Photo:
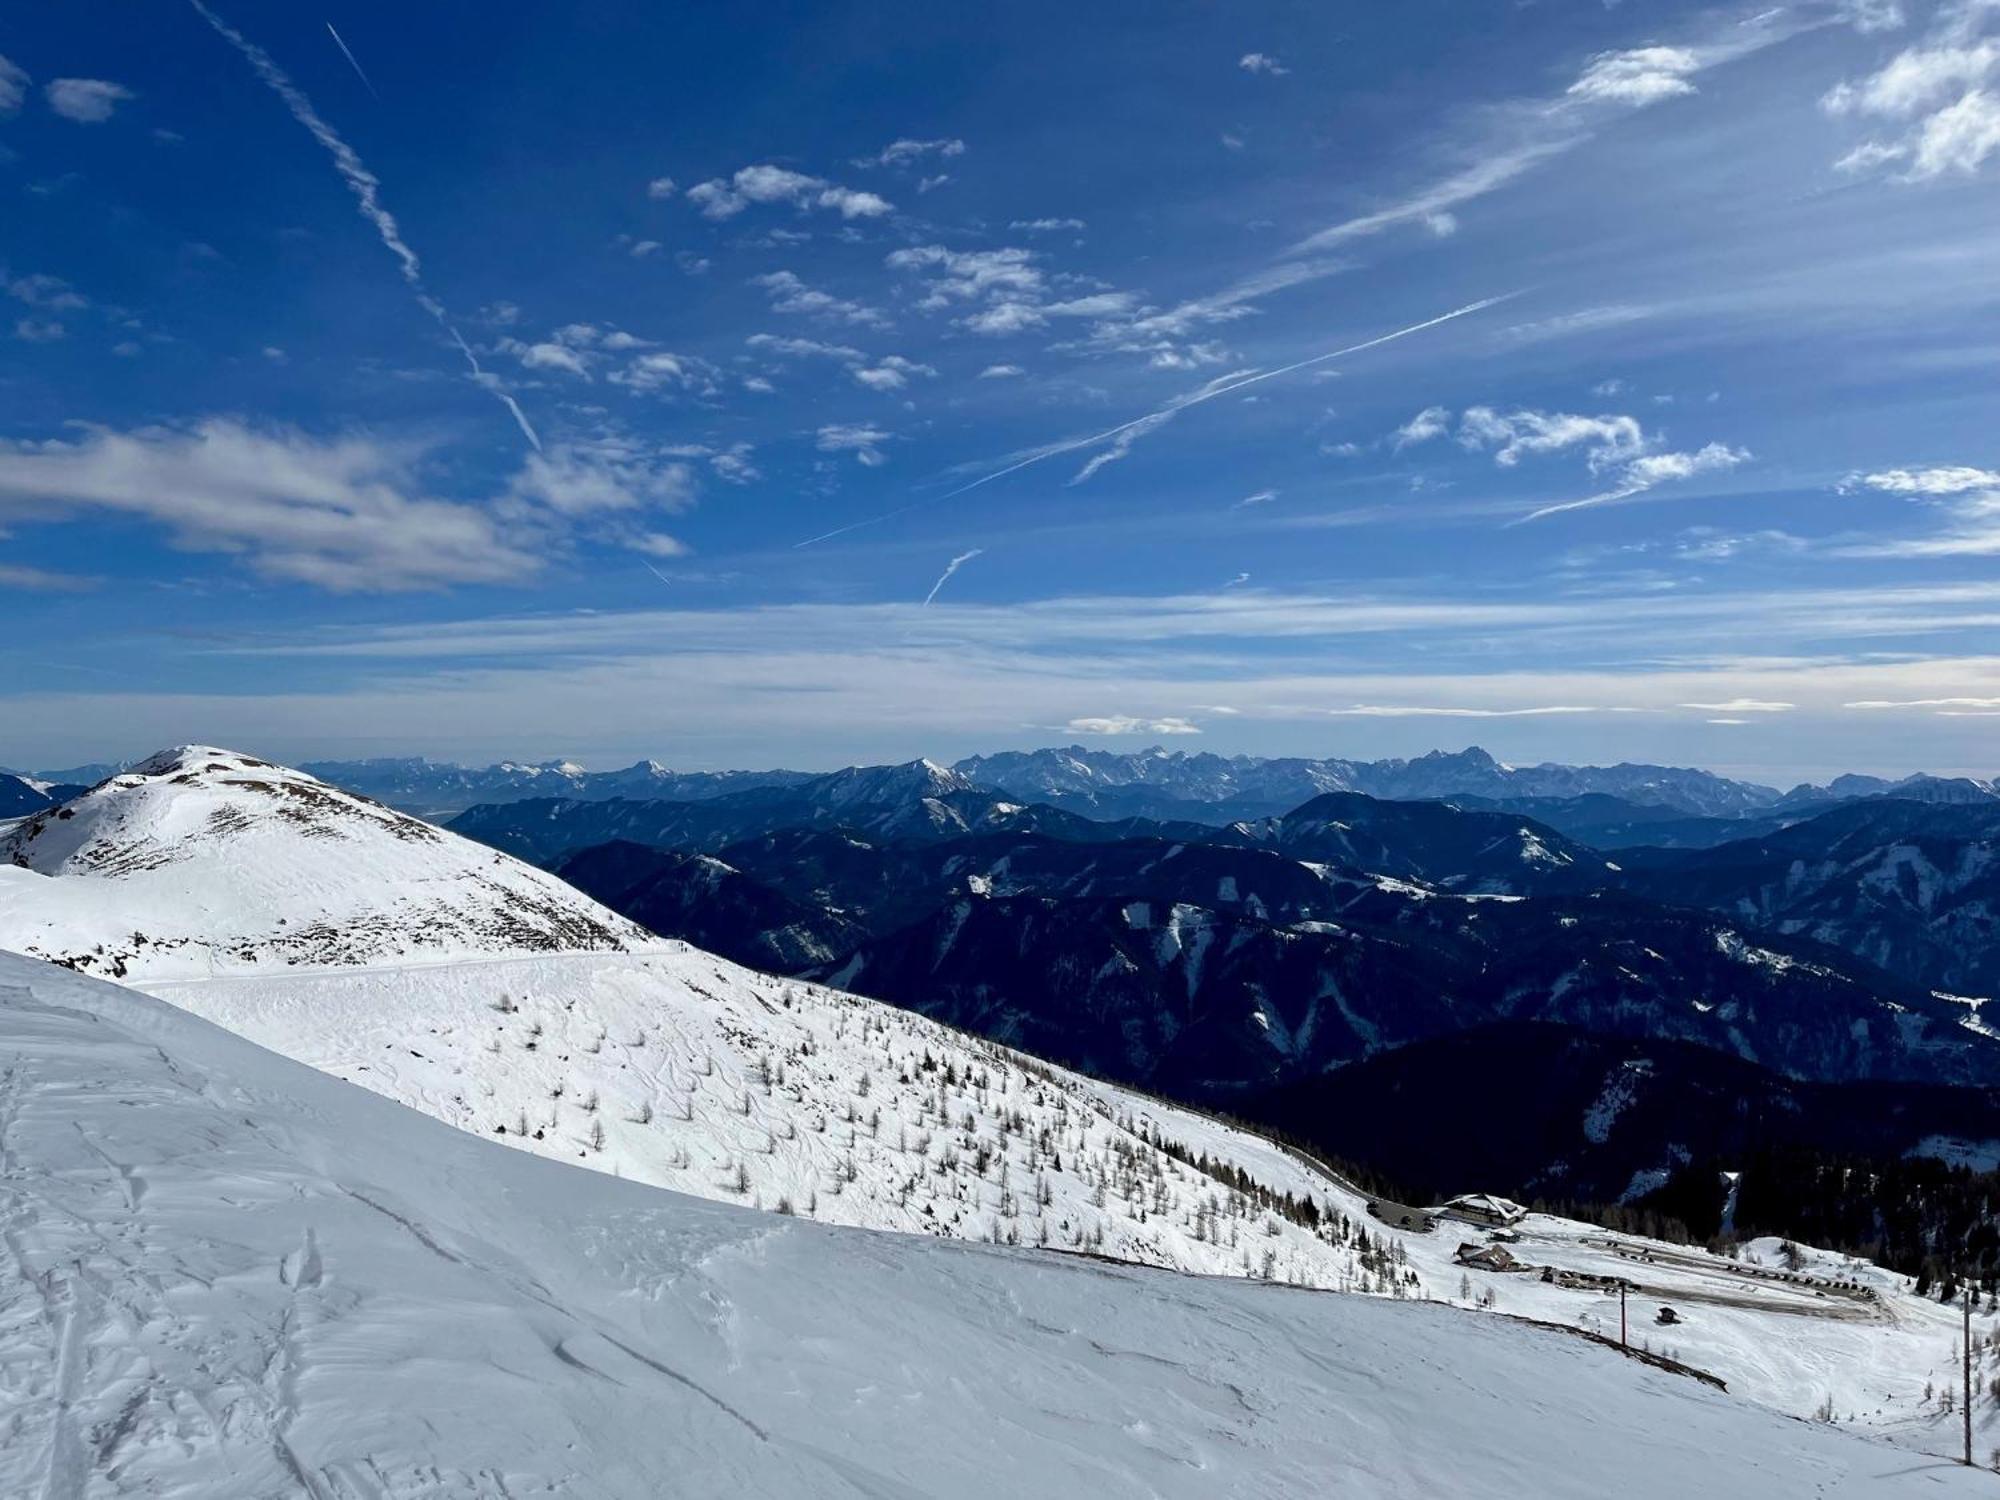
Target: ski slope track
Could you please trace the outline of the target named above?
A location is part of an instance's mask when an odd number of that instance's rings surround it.
[[[1173,1275],[1071,1257],[846,1230],[676,1195],[512,1152],[282,1059],[136,992],[12,955],[0,957],[0,1492],[11,1496],[336,1497],[1101,1495],[1677,1497],[1692,1493],[1835,1497],[1985,1494],[1991,1479],[1772,1413],[1559,1332],[1441,1307]]]

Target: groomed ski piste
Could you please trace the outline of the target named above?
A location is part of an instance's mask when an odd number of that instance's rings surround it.
[[[142,994],[9,954],[0,958],[0,1185],[5,1195],[0,1272],[0,1494],[29,1496],[605,1497],[985,1495],[1631,1497],[1750,1493],[1774,1498],[1986,1494],[1992,1479],[1776,1413],[1558,1331],[1446,1307],[1181,1275],[1044,1252],[860,1231],[700,1200],[518,1153],[291,1062]]]
[[[1504,1248],[1529,1270],[1462,1269],[1458,1247],[1486,1244],[1484,1230],[1447,1221],[1428,1233],[1396,1231],[1369,1216],[1364,1198],[1302,1157],[1209,1118],[1064,1071],[872,1001],[744,970],[681,944],[651,939],[554,879],[446,833],[398,833],[374,805],[231,752],[201,748],[163,754],[56,814],[28,820],[0,851],[24,867],[0,868],[0,945],[137,986],[270,1049],[501,1146],[752,1211],[773,1234],[791,1219],[988,1243],[1012,1251],[1063,1252],[1209,1276],[1461,1305],[1442,1329],[1485,1325],[1480,1309],[1616,1337],[1620,1307],[1608,1277],[1630,1281],[1631,1341],[1721,1377],[1732,1399],[1864,1429],[1933,1455],[1957,1452],[1959,1426],[1942,1399],[1958,1373],[1959,1314],[1908,1294],[1900,1277],[1834,1256],[1753,1244],[1737,1262],[1535,1215]],[[1982,1386],[1994,1375],[1993,1317],[1974,1319]],[[884,1237],[882,1255],[919,1254],[907,1237]],[[290,777],[311,784],[304,794],[270,790]],[[352,801],[356,812],[327,815],[328,798]],[[1980,1407],[1982,1455],[1991,1407]]]

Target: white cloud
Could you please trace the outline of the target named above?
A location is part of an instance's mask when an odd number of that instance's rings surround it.
[[[658,532],[645,532],[634,535],[627,540],[626,545],[645,556],[662,559],[672,559],[687,556],[690,550],[686,544],[669,534]]]
[[[1063,727],[1067,733],[1095,736],[1120,736],[1136,734],[1167,735],[1188,735],[1201,733],[1199,727],[1183,717],[1146,718],[1122,715],[1073,718]]]
[[[789,204],[803,211],[815,208],[835,210],[844,220],[879,217],[892,211],[892,205],[874,193],[855,190],[818,178],[766,163],[740,169],[729,179],[711,179],[688,188],[685,195],[708,218],[719,220],[732,218],[753,204]]]
[[[1903,50],[1873,75],[1837,85],[1822,98],[1822,107],[1831,116],[1872,118],[1902,126],[1902,133],[1890,139],[1865,139],[1836,160],[1835,168],[1848,172],[1870,171],[1895,163],[1907,163],[1905,179],[1918,182],[1947,175],[1976,175],[1990,157],[2000,153],[2000,100],[1989,86],[2000,69],[2000,42],[1973,34],[1989,7],[1975,6],[1947,9],[1931,41]]]
[[[1653,46],[1596,55],[1566,92],[1573,97],[1641,107],[1697,92],[1691,77],[1700,70],[1701,62],[1694,52],[1680,47]]]
[[[660,241],[647,239],[639,239],[631,242],[627,248],[627,254],[634,259],[646,259],[656,254],[664,247]]]
[[[939,272],[926,283],[928,294],[923,306],[933,309],[958,301],[973,301],[996,296],[1039,298],[1045,287],[1044,274],[1034,265],[1035,251],[1013,247],[974,251],[955,251],[935,244],[897,249],[884,258],[889,269]]]
[[[963,155],[967,147],[961,139],[920,139],[902,138],[892,142],[873,157],[855,158],[852,164],[858,167],[901,167],[929,157],[950,158]]]
[[[855,368],[852,372],[855,381],[873,390],[888,391],[904,388],[910,376],[935,377],[938,372],[931,366],[896,355],[888,355],[873,365]]]
[[[1732,468],[1748,460],[1750,456],[1747,450],[1735,449],[1721,443],[1710,443],[1693,452],[1665,452],[1645,455],[1626,465],[1623,474],[1625,482],[1639,489],[1649,488],[1657,484],[1692,477],[1699,474]]]
[[[583,357],[579,351],[561,343],[548,341],[524,346],[520,354],[520,361],[525,368],[545,371],[552,370],[570,374],[586,379],[591,378]]]
[[[1589,464],[1594,470],[1625,459],[1634,458],[1644,451],[1647,442],[1640,422],[1628,415],[1611,414],[1592,416],[1524,409],[1504,415],[1487,406],[1468,407],[1460,422],[1459,441],[1471,449],[1491,451],[1498,465],[1513,467],[1523,455],[1547,453],[1581,445],[1587,447]]]
[[[1279,497],[1276,489],[1264,489],[1251,494],[1233,503],[1231,509],[1242,509],[1270,503]]]
[[[761,287],[770,295],[772,311],[865,326],[885,327],[889,321],[878,309],[813,288],[790,270],[780,270],[751,278],[752,284]]]
[[[755,334],[745,340],[746,345],[775,356],[784,358],[824,357],[852,363],[864,362],[868,357],[852,346],[830,344],[815,340],[766,334]]]
[[[46,343],[59,341],[67,337],[67,330],[61,322],[52,319],[36,318],[23,318],[15,324],[15,336],[22,341],[33,343]]]
[[[830,424],[818,428],[816,445],[820,452],[837,453],[851,452],[862,465],[870,467],[879,467],[887,461],[879,446],[892,439],[893,434],[866,424]]]
[[[231,420],[213,419],[189,429],[147,428],[125,433],[98,428],[73,441],[0,443],[0,513],[42,518],[108,511],[167,527],[174,544],[187,550],[241,555],[258,574],[344,591],[374,591],[516,581],[537,571],[541,558],[529,541],[483,507],[425,497],[414,488],[409,455],[360,437],[320,440],[291,429],[253,430]]]
[[[11,115],[18,112],[25,100],[30,79],[28,74],[4,55],[0,55],[0,117]]]
[[[1750,460],[1750,451],[1712,442],[1693,452],[1660,452],[1644,454],[1623,464],[1612,489],[1579,499],[1543,506],[1518,519],[1528,523],[1551,515],[1617,503],[1645,492],[1662,483],[1686,479],[1700,474],[1730,469]],[[1593,469],[1601,466],[1593,459]]]
[[[1023,367],[1013,364],[992,364],[981,370],[978,379],[995,379],[1019,377],[1025,373]]]
[[[1952,465],[1918,469],[1899,468],[1864,475],[1859,482],[1871,488],[1891,494],[1930,496],[1952,496],[1976,490],[2000,489],[2000,472],[1965,466]]]
[[[1445,408],[1437,405],[1423,409],[1392,433],[1392,446],[1398,450],[1440,437],[1448,431],[1451,413]]]
[[[1276,57],[1260,52],[1253,51],[1242,56],[1239,60],[1238,66],[1246,72],[1271,76],[1284,76],[1290,72]]]
[[[1067,217],[1046,217],[1037,219],[1012,221],[1009,226],[1010,230],[1034,233],[1069,231],[1080,231],[1086,228],[1086,222],[1079,218]]]
[[[1858,83],[1842,82],[1823,96],[1822,107],[1831,115],[1871,115],[1903,120],[1927,113],[1983,81],[1992,72],[2000,52],[1990,40],[1966,46],[1915,47],[1902,52],[1879,71]]]
[[[1777,714],[1795,711],[1799,705],[1790,702],[1744,698],[1739,697],[1717,702],[1688,702],[1680,704],[1681,708],[1711,713],[1736,715],[1745,713],[1764,714]]]
[[[63,118],[79,123],[102,123],[110,119],[119,104],[135,97],[132,91],[116,83],[104,80],[76,78],[58,78],[45,85],[44,94],[50,109]]]
[[[651,351],[639,355],[607,374],[610,383],[644,394],[656,394],[664,391],[689,392],[704,395],[711,394],[717,389],[716,368],[697,357],[666,351]]]
[[[660,176],[652,179],[647,184],[646,193],[648,198],[656,201],[670,198],[676,190],[676,181],[668,176]]]
[[[1913,147],[1910,175],[1919,180],[1951,173],[1970,176],[1978,172],[1989,157],[2000,151],[2000,98],[1983,90],[1973,90],[1927,119],[1918,134]]]
[[[1459,227],[1459,222],[1455,214],[1445,211],[1439,211],[1425,215],[1423,221],[1425,227],[1437,238],[1448,238],[1455,234]]]
[[[551,445],[545,452],[530,455],[510,483],[503,498],[503,513],[529,518],[541,511],[572,520],[612,513],[654,510],[680,511],[692,504],[696,487],[688,464],[662,455],[636,442],[609,437]]]
[[[1949,519],[1943,530],[1928,536],[1861,543],[1841,549],[1843,555],[1909,557],[2000,556],[2000,472],[1960,465],[1916,469],[1900,468],[1865,475],[1857,482],[1875,490],[1937,505]]]

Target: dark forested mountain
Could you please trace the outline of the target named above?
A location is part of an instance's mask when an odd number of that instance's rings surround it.
[[[579,890],[657,933],[677,937],[732,960],[771,972],[793,972],[826,962],[850,950],[867,936],[864,928],[825,906],[798,902],[712,856],[672,851],[628,842],[613,842],[577,852],[554,865],[554,872]]]
[[[1357,1154],[1412,1191],[1440,1197],[1478,1187],[1529,1200],[1637,1201],[1691,1162],[1704,1163],[1709,1184],[1760,1153],[1806,1147],[1879,1161],[1919,1154],[2000,1161],[2000,1089],[1888,1082],[1828,1083],[1798,1080],[1708,1047],[1667,1040],[1609,1036],[1564,1026],[1504,1022],[1419,1043],[1243,1101],[1242,1112],[1334,1154]]]
[[[965,895],[906,928],[869,940],[818,977],[1114,1078],[1209,1101],[1321,1073],[1407,1044],[1505,1020],[1552,1021],[1606,1034],[1691,1041],[1803,1078],[2000,1082],[2000,1040],[1964,1028],[1962,1008],[1808,942],[1751,936],[1725,919],[1610,895],[1499,901],[1380,887],[1352,895],[1339,920],[1278,924],[1194,904]]]
[[[1618,867],[1591,848],[1517,814],[1460,807],[1450,803],[1381,800],[1355,793],[1332,793],[1314,799],[1282,817],[1235,825],[1225,837],[1271,847],[1295,859],[1328,862],[1388,878],[1414,881],[1462,893],[1520,894],[1551,888],[1593,888],[1611,882]]]
[[[1848,803],[1780,831],[1698,852],[1679,851],[1624,858],[1628,888],[1658,900],[1708,908],[1773,931],[1806,935],[1924,984],[1972,997],[1993,996],[2000,987],[2000,803],[1938,803],[1872,798]]]
[[[971,783],[953,771],[925,760],[898,766],[853,768],[791,784],[731,793],[701,801],[544,799],[474,806],[451,821],[453,830],[525,858],[546,861],[568,851],[616,839],[711,853],[770,833],[800,829],[842,830],[870,840],[919,842],[952,838],[980,830],[1039,831],[1086,842],[1114,838],[1135,830],[1134,822],[1108,823],[1046,806],[1027,806]],[[1208,837],[1212,830],[1188,824],[1185,832]],[[1147,823],[1146,831],[1175,831]]]

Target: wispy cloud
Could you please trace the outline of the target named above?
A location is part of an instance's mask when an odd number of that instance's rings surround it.
[[[1779,7],[1719,28],[1697,41],[1601,53],[1589,59],[1573,82],[1557,95],[1517,99],[1482,113],[1483,126],[1476,138],[1458,148],[1461,164],[1381,208],[1340,221],[1306,238],[1293,248],[1295,253],[1320,251],[1407,225],[1431,225],[1468,203],[1499,190],[1581,145],[1608,114],[1647,108],[1696,92],[1699,74],[1750,54],[1831,19]]]
[[[1857,542],[1838,549],[1845,556],[1894,557],[2000,556],[2000,472],[1967,465],[1948,465],[1920,468],[1895,468],[1850,479],[1842,488],[1863,487],[1916,502],[1925,511],[1942,512],[1946,519],[1945,527],[1929,535]]]
[[[879,450],[882,444],[891,440],[893,434],[868,424],[829,424],[819,428],[816,435],[816,445],[819,451],[832,454],[851,453],[866,467],[878,467],[886,463],[886,456]]]
[[[803,316],[860,326],[886,327],[889,321],[880,310],[852,300],[844,299],[808,285],[794,272],[782,269],[752,277],[752,283],[765,290],[771,300],[773,312]]]
[[[965,141],[954,138],[924,139],[898,138],[873,156],[853,159],[852,164],[857,167],[902,167],[931,158],[952,158],[965,154]]]
[[[923,600],[923,606],[928,607],[946,583],[967,563],[982,555],[984,549],[974,548],[953,557]]]
[[[1090,736],[1124,736],[1138,734],[1170,736],[1200,734],[1199,727],[1184,717],[1141,717],[1125,715],[1074,717],[1064,725],[1064,732]]]
[[[1905,181],[1920,182],[1945,176],[1975,176],[2000,150],[2000,96],[1992,87],[2000,72],[2000,39],[1981,33],[2000,10],[1982,0],[1944,5],[1936,12],[1930,34],[1916,45],[1903,49],[1875,73],[1835,85],[1820,101],[1828,116],[1870,121],[1892,133],[1860,139],[1834,165],[1851,174],[1898,166]]]
[[[0,55],[0,118],[18,113],[27,96],[30,78],[26,72],[4,55]]]
[[[686,189],[685,197],[711,220],[731,219],[753,205],[787,204],[803,211],[817,208],[837,212],[843,220],[880,217],[891,212],[893,205],[875,193],[848,188],[830,181],[769,164],[742,167],[727,179],[715,177]]]
[[[117,83],[99,79],[58,78],[45,85],[44,94],[50,109],[61,117],[77,123],[94,124],[109,121],[121,103],[136,97],[132,91]]]
[[[1287,75],[1290,70],[1275,57],[1266,53],[1253,51],[1245,54],[1239,59],[1238,66],[1245,72],[1275,77]]]

